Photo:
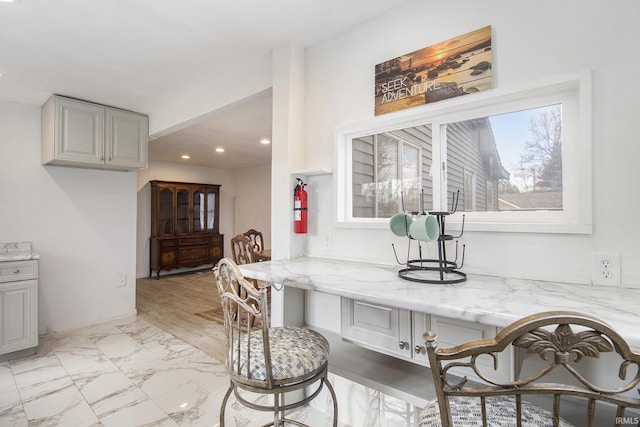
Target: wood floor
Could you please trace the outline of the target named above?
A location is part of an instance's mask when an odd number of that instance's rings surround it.
[[[170,333],[224,362],[224,327],[220,323],[203,319],[195,314],[219,307],[220,303],[213,275],[210,269],[200,272],[165,276],[158,279],[152,278],[136,279],[136,306],[138,314],[150,323]]]

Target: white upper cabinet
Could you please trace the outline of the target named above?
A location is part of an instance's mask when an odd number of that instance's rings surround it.
[[[148,117],[141,114],[79,100],[53,95],[42,108],[42,164],[116,170],[135,170],[147,167],[148,131]]]

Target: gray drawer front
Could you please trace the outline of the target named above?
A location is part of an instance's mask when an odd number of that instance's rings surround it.
[[[38,268],[36,260],[26,260],[22,261],[14,261],[0,262],[0,283],[34,279],[38,277]]]

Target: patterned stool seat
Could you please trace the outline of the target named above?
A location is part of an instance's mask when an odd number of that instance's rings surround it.
[[[482,425],[480,398],[452,396],[449,400],[453,425],[457,427],[474,427]],[[494,427],[515,427],[517,418],[515,400],[513,396],[507,397],[486,397],[487,407],[487,425]],[[522,405],[522,426],[532,427],[553,426],[553,413],[523,400]],[[441,425],[440,411],[437,401],[433,401],[425,407],[420,414],[418,427],[433,427]],[[560,427],[571,427],[573,425],[560,418]]]
[[[313,330],[296,327],[282,327],[278,328],[268,328],[271,353],[271,362],[274,381],[303,377],[319,369],[328,361],[329,353],[329,344],[325,337]],[[247,335],[243,336],[241,340],[240,365],[240,375],[259,380],[266,380],[266,369],[264,359],[262,334],[258,331],[251,334],[249,351],[252,360],[248,364],[246,347]],[[233,358],[233,366],[237,366],[237,357]],[[247,365],[250,365],[250,375],[247,375]]]

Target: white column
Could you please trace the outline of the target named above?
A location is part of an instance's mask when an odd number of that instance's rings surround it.
[[[302,47],[291,44],[274,49],[272,57],[273,91],[272,143],[271,236],[272,259],[290,258],[304,255],[306,247],[306,235],[296,235],[293,231],[293,190],[295,186],[295,177],[290,176],[290,170],[304,168],[304,109],[305,87],[305,53]],[[285,324],[298,323],[289,319],[284,312],[286,306],[287,311],[295,305],[303,303],[297,295],[292,302],[288,296],[285,303],[285,292],[272,293],[272,326]]]

